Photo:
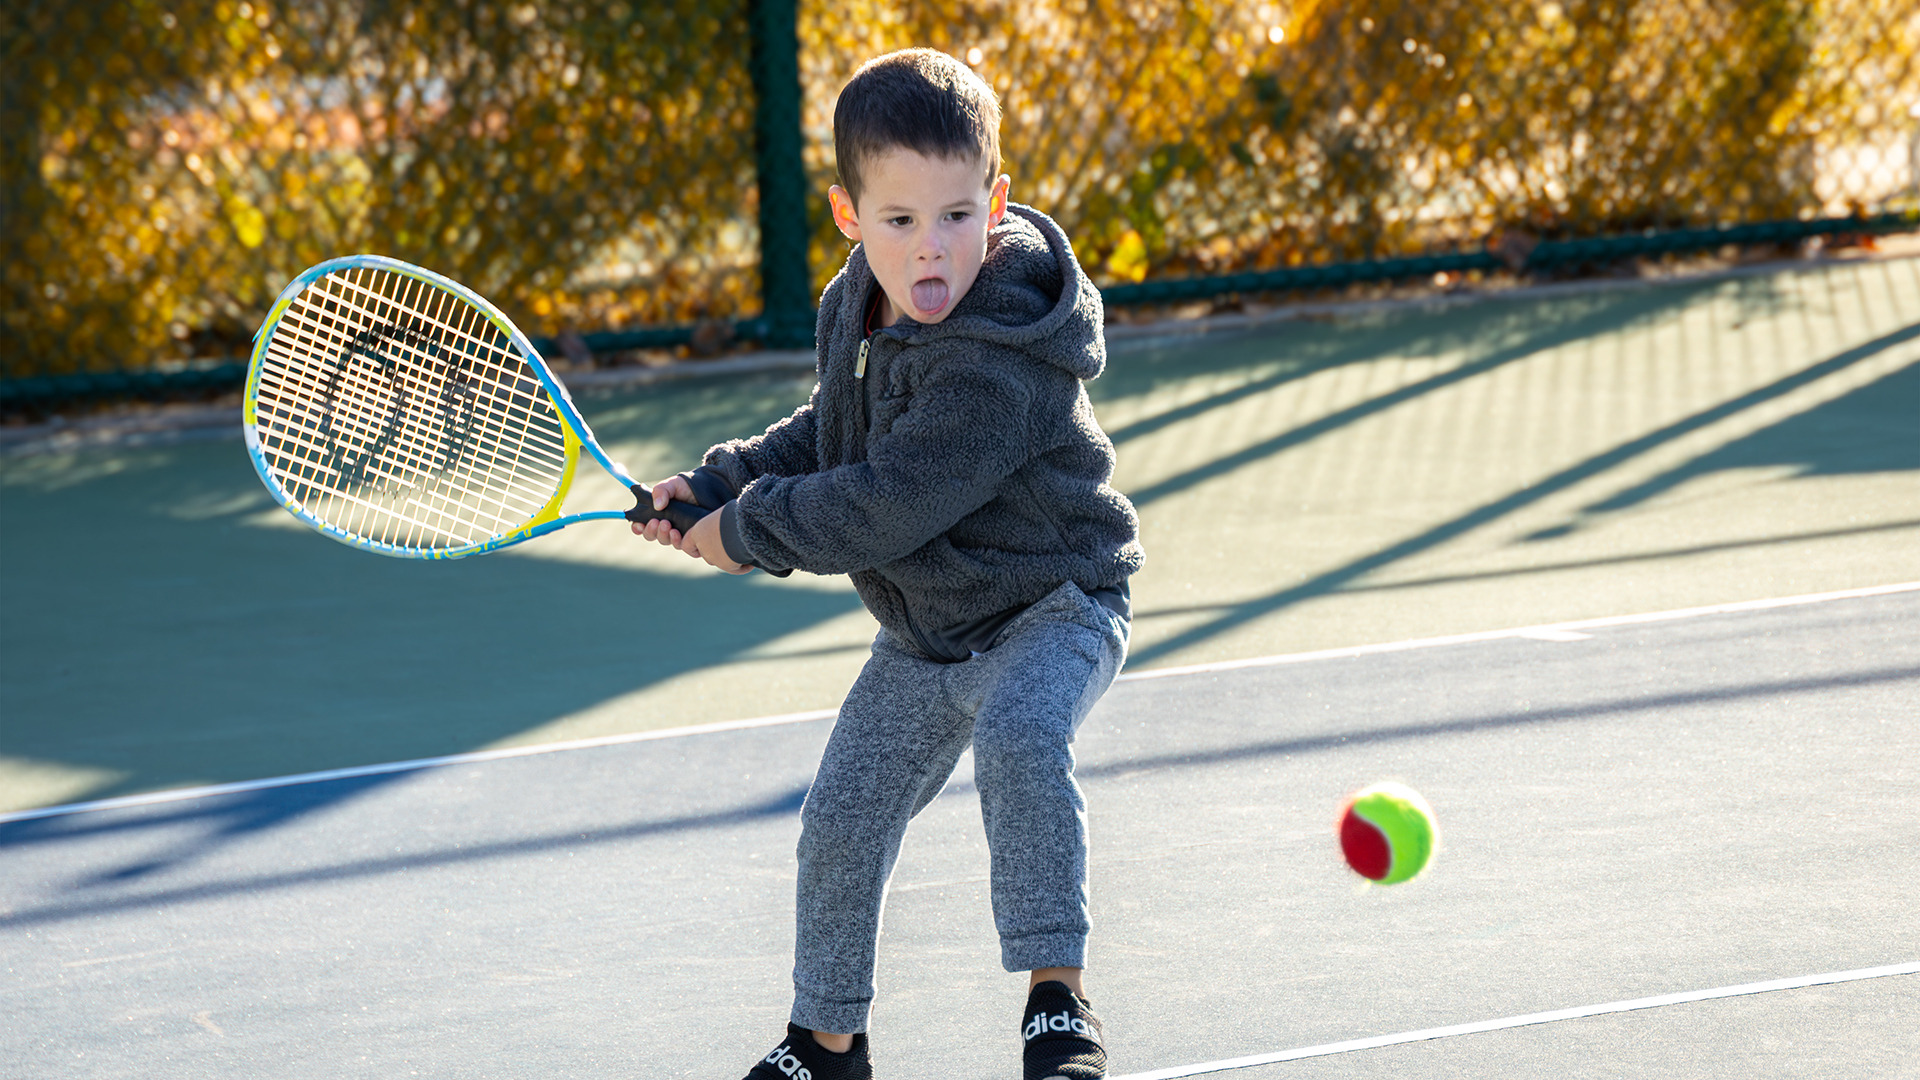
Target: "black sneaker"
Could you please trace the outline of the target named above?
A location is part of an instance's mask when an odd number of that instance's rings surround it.
[[[1086,1000],[1078,997],[1062,982],[1049,981],[1032,988],[1023,1016],[1024,1080],[1100,1080],[1107,1076],[1107,1060],[1101,1041],[1101,1025]]]
[[[853,1045],[846,1053],[835,1053],[818,1045],[809,1030],[790,1023],[787,1038],[750,1071],[745,1080],[873,1080],[866,1033],[855,1034]]]

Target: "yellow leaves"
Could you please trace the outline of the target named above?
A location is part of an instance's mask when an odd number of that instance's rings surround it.
[[[366,7],[336,0],[269,9],[257,0],[182,5],[166,36],[152,30],[153,52],[115,25],[130,10],[153,23],[153,11],[104,0],[73,0],[53,34],[35,42],[56,92],[38,115],[46,207],[23,237],[17,217],[0,223],[21,250],[46,250],[52,259],[33,270],[74,298],[59,314],[35,314],[20,347],[3,356],[9,373],[47,358],[89,366],[239,352],[277,288],[302,267],[342,252],[376,249],[413,260],[470,282],[521,316],[604,326],[607,311],[644,323],[752,313],[751,119],[740,0],[671,0],[543,13],[539,4],[464,13],[457,0]],[[648,273],[579,292],[555,288],[623,243],[647,253]],[[125,71],[113,78],[89,58],[121,56]],[[665,101],[676,122],[664,123],[652,106]],[[6,131],[34,131],[6,115]]]
[[[1130,229],[1123,234],[1106,264],[1108,271],[1117,279],[1129,282],[1144,281],[1149,265],[1148,251],[1144,240],[1136,230]]]
[[[235,237],[244,248],[257,248],[264,242],[266,233],[266,217],[259,209],[239,197],[230,195],[225,200],[225,211]]]
[[[841,85],[871,55],[921,43],[973,63],[1003,97],[1003,149],[1015,194],[1060,219],[1090,270],[1105,281],[1411,253],[1439,245],[1478,243],[1498,225],[1541,235],[1788,215],[1874,195],[1833,172],[1833,161],[1893,162],[1885,188],[1903,183],[1909,104],[1920,100],[1919,0],[1823,0],[1814,18],[1790,0],[1369,0],[1363,10],[1332,0],[808,0],[800,6],[804,157],[816,198],[832,180],[831,113]],[[37,113],[0,95],[0,129],[38,143],[1,181],[34,211],[0,222],[33,275],[0,266],[11,291],[57,282],[64,298],[54,314],[37,300],[13,356],[58,357],[86,366],[239,351],[280,282],[321,257],[379,250],[455,275],[503,304],[533,332],[755,314],[757,218],[744,0],[651,0],[570,7],[449,0],[367,5],[349,1],[176,3],[168,26],[149,4],[72,0],[53,6],[19,76]],[[819,285],[839,268],[848,246],[820,212],[809,255]],[[1850,159],[1834,152],[1865,141],[1875,153]]]

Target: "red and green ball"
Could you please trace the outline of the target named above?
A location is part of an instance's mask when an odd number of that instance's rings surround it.
[[[1350,866],[1361,875],[1383,885],[1399,884],[1418,875],[1429,863],[1437,845],[1437,829],[1431,808],[1419,794],[1401,783],[1381,782],[1362,789],[1349,798],[1341,810],[1338,829],[1342,850]]]

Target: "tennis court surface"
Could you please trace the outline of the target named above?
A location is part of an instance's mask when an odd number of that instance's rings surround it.
[[[1119,1075],[1172,1075],[1208,1062],[1545,1011],[1920,961],[1913,882],[1920,873],[1920,587],[1808,602],[1589,624],[1135,679],[1118,685],[1083,728],[1079,752],[1096,834],[1094,988]],[[24,1076],[735,1077],[777,1033],[785,1011],[797,808],[828,725],[824,719],[688,735],[28,820],[1,825],[7,1072]],[[1899,1076],[1920,1059],[1920,998],[1912,975],[1887,974],[1827,985],[1753,993],[1248,1067],[1240,1076]],[[879,1076],[1016,1076],[1020,982],[996,969],[976,800],[966,764],[915,825],[893,884],[873,1040]],[[1444,846],[1429,876],[1395,889],[1360,887],[1340,863],[1330,827],[1338,798],[1352,786],[1391,775],[1420,787],[1441,816]]]
[[[1094,816],[1096,941],[1091,984],[1120,1076],[1172,1078],[1211,1063],[1657,997],[1657,1006],[1247,1066],[1235,1076],[1900,1076],[1920,1057],[1920,997],[1906,968],[1919,961],[1920,794],[1920,509],[1920,259],[1885,259],[1464,303],[1387,306],[1194,335],[1121,337],[1094,395],[1146,537],[1130,673],[1088,721],[1078,750]],[[0,456],[0,738],[0,1077],[738,1077],[778,1032],[788,998],[796,814],[836,705],[874,630],[842,581],[717,577],[613,529],[573,529],[510,554],[431,567],[369,557],[316,537],[273,508],[233,439]],[[953,786],[914,826],[889,907],[873,1048],[885,1078],[1015,1076],[1020,983],[996,969],[977,805],[964,761]],[[772,374],[579,396],[590,424],[639,476],[663,476],[720,438],[759,428],[805,399],[809,376]],[[1389,777],[1420,788],[1440,813],[1444,848],[1427,878],[1394,889],[1357,888],[1332,839],[1340,797]],[[221,783],[227,794],[31,818],[46,807]],[[259,779],[473,752],[514,755],[262,786]],[[686,735],[669,728],[778,715],[811,718]],[[584,483],[569,505],[614,505],[623,493]]]

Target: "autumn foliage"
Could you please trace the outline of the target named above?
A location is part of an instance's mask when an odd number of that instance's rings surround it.
[[[538,334],[757,314],[755,178],[744,0],[662,0],[525,4],[454,0],[12,0],[0,23],[0,243],[5,374],[14,376],[237,355],[278,289],[300,269],[333,255],[375,251],[423,264],[475,286]],[[1546,237],[1790,217],[1912,200],[1920,87],[1920,0],[1384,0],[1257,3],[1234,0],[854,0],[800,5],[807,162],[816,189],[831,181],[829,116],[836,89],[866,56],[913,43],[942,48],[973,63],[1004,97],[1003,142],[1016,196],[1059,217],[1098,279],[1115,282],[1476,246],[1506,229]],[[846,250],[821,211],[812,220],[812,269],[823,284]]]

